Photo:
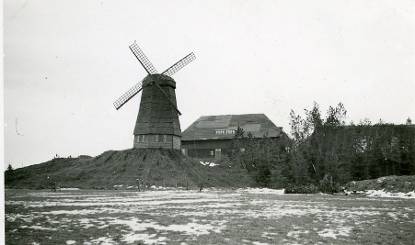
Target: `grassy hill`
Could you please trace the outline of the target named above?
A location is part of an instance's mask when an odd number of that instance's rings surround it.
[[[178,186],[196,188],[202,184],[205,186],[228,187],[241,187],[254,185],[254,183],[245,171],[237,167],[232,167],[224,162],[214,167],[204,166],[197,160],[183,156],[180,151],[159,149],[130,149],[121,151],[107,151],[96,157],[82,156],[75,158],[58,158],[42,163],[6,172],[6,188],[31,188],[36,189],[49,188],[54,183],[59,187],[75,187],[82,188],[111,189],[116,185],[131,186],[137,185],[136,179],[139,178],[148,185],[165,186]]]

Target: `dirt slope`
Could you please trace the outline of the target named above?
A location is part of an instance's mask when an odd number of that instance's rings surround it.
[[[390,192],[402,192],[407,193],[405,192],[415,191],[415,176],[413,175],[411,176],[388,176],[382,177],[375,179],[356,181],[349,182],[345,187],[348,191],[357,191],[378,190],[384,190]]]
[[[240,169],[236,168],[231,168],[225,164],[213,167],[205,166],[201,165],[199,161],[183,156],[179,151],[156,149],[130,149],[121,151],[107,151],[96,157],[60,158],[55,159],[42,163],[15,170],[6,174],[6,188],[32,188],[37,189],[48,188],[55,183],[59,187],[68,187],[110,189],[114,188],[114,185],[132,186],[137,184],[136,179],[139,178],[148,185],[165,186],[188,186],[192,188],[197,188],[202,182],[204,186],[229,187],[237,187],[250,186],[252,181],[246,173]]]

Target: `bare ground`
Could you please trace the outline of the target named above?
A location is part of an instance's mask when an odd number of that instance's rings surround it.
[[[279,191],[254,189],[224,190],[209,189],[203,192],[178,190],[150,191],[143,192],[127,191],[89,191],[85,190],[56,192],[7,189],[6,194],[6,244],[232,244],[368,244],[412,244],[415,239],[415,199],[370,198],[334,195],[282,195]]]

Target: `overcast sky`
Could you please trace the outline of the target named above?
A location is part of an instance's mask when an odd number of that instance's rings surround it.
[[[147,74],[127,47],[135,39],[158,70],[162,71],[193,50],[198,59],[173,76],[177,83],[176,92],[179,110],[184,114],[180,117],[182,131],[201,115],[264,113],[278,126],[282,126],[289,133],[289,111],[293,109],[297,111],[310,107],[315,100],[323,111],[341,101],[348,111],[348,120],[358,121],[365,118],[376,121],[380,118],[387,122],[403,123],[407,117],[415,118],[415,1],[379,0],[351,1],[278,1],[274,0],[160,1],[106,1],[6,0],[4,7],[4,36],[5,152],[5,163],[19,167],[49,160],[56,154],[61,156],[96,155],[111,149],[124,149],[132,147],[134,126],[141,96],[136,97],[117,112],[111,103]]]

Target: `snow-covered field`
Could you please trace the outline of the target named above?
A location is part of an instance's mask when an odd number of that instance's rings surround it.
[[[258,189],[223,190],[212,189],[201,192],[180,190],[161,190],[141,192],[131,191],[91,191],[71,189],[57,192],[14,190],[6,190],[6,244],[182,244],[302,244],[307,243],[354,244],[371,243],[394,244],[411,244],[415,239],[415,199],[320,195],[286,195],[280,190]]]

